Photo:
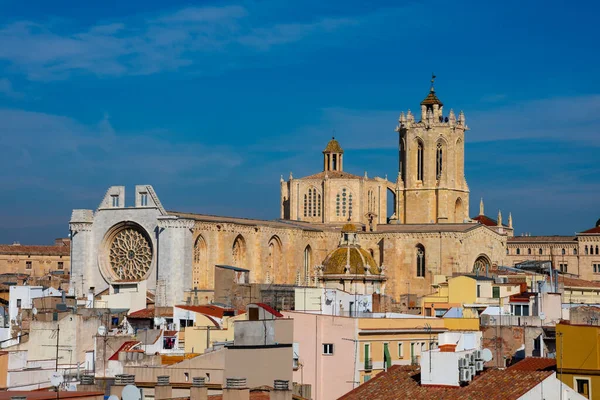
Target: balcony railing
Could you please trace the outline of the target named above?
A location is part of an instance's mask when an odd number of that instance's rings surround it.
[[[373,362],[371,358],[367,358],[369,359],[365,359],[364,365],[364,369],[367,371],[371,371],[373,368]]]

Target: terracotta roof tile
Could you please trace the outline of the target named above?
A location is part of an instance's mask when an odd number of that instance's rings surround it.
[[[392,366],[388,371],[379,374],[367,382],[343,396],[339,399],[354,400],[364,399],[375,400],[407,399],[416,400],[465,400],[469,399],[502,400],[518,399],[554,373],[550,371],[508,370],[489,370],[482,373],[466,386],[456,387],[424,386],[420,385],[420,367],[408,366]]]
[[[507,238],[508,244],[523,243],[537,243],[556,242],[560,242],[567,243],[576,241],[576,236],[561,236],[555,235],[557,236],[518,236]]]
[[[528,357],[513,365],[508,368],[509,370],[528,371],[556,371],[556,359],[537,357]]]
[[[118,356],[120,352],[144,352],[141,350],[134,350],[134,348],[141,342],[137,341],[125,341],[121,346],[109,359],[111,361],[118,361]]]
[[[558,281],[566,287],[581,287],[600,288],[600,282],[593,281],[589,281],[582,279],[566,277],[567,276],[559,276]]]
[[[487,216],[483,215],[479,215],[471,219],[475,221],[476,221],[486,226],[490,226],[491,227],[496,226],[498,225],[497,220],[495,220]],[[508,226],[504,224],[501,226],[507,227],[509,227]]]
[[[342,153],[344,152],[339,143],[335,138],[332,138],[328,143],[325,148],[323,152],[324,153]]]
[[[0,245],[0,254],[21,255],[45,255],[68,256],[70,255],[70,247],[67,243],[63,245],[51,245],[47,246],[41,245]]]
[[[347,172],[339,171],[321,171],[321,172],[301,178],[299,179],[317,179],[321,180],[325,178],[325,175],[327,175],[329,179],[365,179],[364,176],[355,175]],[[366,180],[374,180],[371,178],[366,178]]]
[[[579,233],[583,234],[600,234],[600,226],[597,226],[595,227]]]
[[[127,317],[129,319],[148,319],[156,317],[154,316],[167,317],[173,317],[173,312],[171,308],[165,310],[161,310],[154,308],[147,308],[145,309],[139,310],[129,314]]]

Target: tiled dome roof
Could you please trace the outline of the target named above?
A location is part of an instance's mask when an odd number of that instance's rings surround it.
[[[436,96],[434,89],[432,87],[428,95],[420,104],[423,105],[430,105],[437,104],[441,106],[443,106],[443,104],[440,99]]]
[[[373,258],[369,252],[357,246],[344,246],[338,248],[328,255],[323,264],[323,274],[327,275],[340,274],[345,274],[348,265],[350,268],[349,274],[365,274],[366,268],[371,274],[376,275],[380,273],[378,268]]]
[[[357,227],[355,225],[351,223],[346,223],[341,229],[342,232],[355,232],[357,231]]]
[[[338,141],[334,138],[332,138],[328,143],[326,147],[323,152],[324,153],[343,153],[343,150],[340,145]]]

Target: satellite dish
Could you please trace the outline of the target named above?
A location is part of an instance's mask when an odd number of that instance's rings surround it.
[[[107,332],[107,330],[105,326],[101,325],[100,327],[99,325],[97,332],[99,336],[105,336]]]
[[[32,314],[35,315],[37,315],[38,311],[37,308],[34,307],[32,310]]]
[[[110,395],[107,400],[120,400],[120,398],[118,396],[114,395]]]
[[[542,321],[545,320],[546,316],[545,317],[545,313],[542,312],[542,313],[539,314],[540,321],[541,319]]]
[[[122,394],[122,396],[121,394],[123,400],[141,400],[141,396],[140,389],[139,389],[134,385],[126,385],[123,389]]]
[[[64,381],[63,375],[59,372],[53,372],[50,378],[51,385],[55,387],[59,387]]]
[[[485,362],[488,362],[492,360],[493,356],[491,350],[490,350],[486,348],[482,350],[482,357]]]

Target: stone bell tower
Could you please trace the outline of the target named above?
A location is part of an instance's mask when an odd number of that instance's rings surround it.
[[[464,132],[468,130],[462,110],[457,118],[453,110],[444,116],[442,101],[437,97],[433,83],[436,76],[432,76],[430,92],[421,103],[420,121],[416,122],[415,117],[409,109],[407,113],[402,112],[399,118],[399,124],[396,130],[399,134],[399,169],[396,193],[396,217],[399,223],[463,223],[468,219],[469,191],[464,174]]]

